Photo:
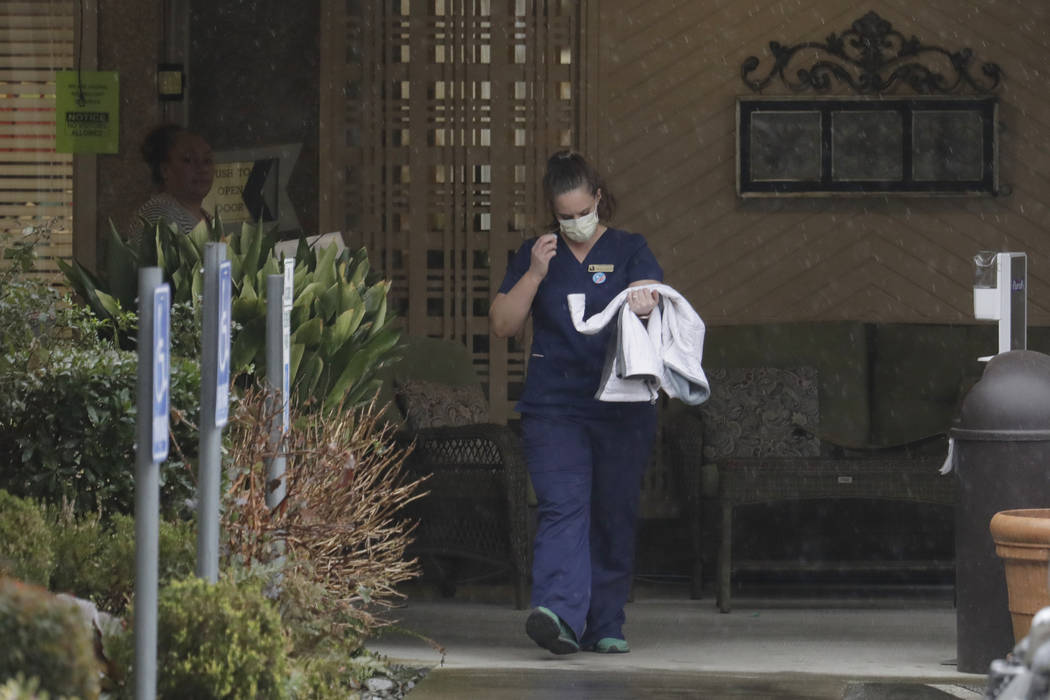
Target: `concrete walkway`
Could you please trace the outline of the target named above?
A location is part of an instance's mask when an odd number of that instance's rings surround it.
[[[391,630],[369,645],[371,649],[395,659],[435,668],[412,694],[412,698],[687,698],[846,698],[850,699],[948,697],[979,698],[984,677],[958,673],[951,662],[955,655],[955,615],[949,591],[927,596],[809,597],[770,595],[736,597],[732,614],[718,614],[712,599],[690,600],[683,589],[636,590],[636,601],[628,605],[626,635],[633,648],[631,654],[611,656],[583,653],[559,657],[539,648],[523,634],[526,611],[514,611],[509,603],[448,600],[413,594],[395,614],[403,629],[428,637],[443,647],[444,655],[417,637]]]

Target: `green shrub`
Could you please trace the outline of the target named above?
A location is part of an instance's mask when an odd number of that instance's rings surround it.
[[[38,678],[33,678],[27,679],[21,672],[14,677],[9,679],[0,686],[0,700],[50,700],[50,696],[47,692],[40,689],[40,682]],[[55,700],[60,700],[56,696]]]
[[[370,629],[357,610],[337,593],[319,582],[310,562],[289,556],[284,559],[263,564],[254,561],[250,566],[233,565],[228,570],[236,585],[262,586],[268,597],[274,600],[289,644],[288,652],[291,669],[289,675],[289,692],[292,697],[314,700],[345,699],[368,678],[379,673],[363,644]],[[279,587],[271,585],[278,578],[280,583]]]
[[[315,700],[341,700],[354,696],[354,689],[364,687],[369,679],[383,677],[392,680],[402,693],[407,692],[406,684],[411,681],[418,682],[428,671],[422,667],[408,667],[388,663],[385,658],[363,649],[352,656],[329,653],[322,656],[298,660],[292,675],[292,693],[295,698]]]
[[[122,612],[133,596],[135,576],[135,525],[132,516],[117,514],[104,526],[97,514],[74,515],[68,508],[52,516],[55,532],[56,566],[51,581],[52,590],[91,600],[101,609],[116,614]],[[196,534],[193,522],[162,520],[159,525],[158,574],[160,585],[189,576],[194,572],[196,557]]]
[[[50,581],[49,589],[55,592],[67,593],[83,599],[89,599],[98,604],[96,593],[103,590],[101,582],[111,565],[106,556],[109,535],[98,512],[90,512],[77,516],[70,505],[49,508],[48,518],[54,541],[55,564]]]
[[[55,503],[68,499],[84,511],[133,512],[134,497],[135,434],[137,354],[100,347],[88,348],[59,346],[22,352],[0,367],[0,465],[0,487],[16,494]],[[173,437],[178,447],[160,467],[162,506],[167,510],[180,508],[193,493],[193,476],[186,462],[195,458],[198,438],[190,422],[195,421],[199,402],[199,367],[191,361],[172,358],[171,406],[184,413],[188,421],[172,420]]]
[[[120,315],[105,319],[96,318],[90,311],[73,302],[67,292],[51,286],[43,278],[29,276],[34,272],[37,246],[48,244],[55,227],[61,225],[61,220],[56,217],[48,221],[37,221],[18,234],[0,232],[0,309],[0,367],[7,359],[8,354],[31,346],[46,347],[57,341],[65,345],[96,344],[101,336],[114,337],[116,325],[126,320]]]
[[[289,556],[264,564],[255,561],[246,567],[236,563],[227,569],[236,585],[261,586],[268,597],[274,601],[289,644],[288,652],[291,669],[289,675],[289,692],[291,697],[315,700],[342,699],[352,695],[363,681],[357,674],[363,657],[367,655],[363,642],[369,630],[361,616],[346,600],[319,582],[310,562]],[[279,587],[272,584],[276,580],[280,581]]]
[[[367,634],[367,627],[352,606],[320,582],[308,561],[289,561],[282,569],[280,576],[281,584],[275,600],[291,645],[290,654],[296,657],[321,656],[331,653],[338,656],[347,657],[359,651]]]
[[[288,665],[284,639],[278,614],[272,603],[266,599],[258,585],[239,585],[227,579],[213,585],[196,577],[174,582],[160,591],[158,609],[157,698],[179,698],[242,700],[278,700],[289,695]],[[107,641],[107,651],[113,663],[123,670],[123,684],[117,691],[130,697],[133,653],[133,625],[129,625],[129,631]]]
[[[0,487],[20,496],[29,496],[54,504],[68,498],[84,511],[132,512],[133,490],[137,363],[136,354],[117,350],[114,339],[134,328],[135,314],[119,311],[104,318],[73,302],[68,296],[32,279],[10,274],[0,281],[0,465]],[[192,476],[184,463],[194,461],[198,442],[192,424],[198,412],[199,368],[189,360],[172,361],[172,405],[176,416],[188,419],[171,423],[177,448],[160,469],[164,507],[177,507],[192,494]],[[179,313],[180,324],[187,325],[186,313]]]
[[[36,351],[46,350],[57,344],[67,347],[95,348],[104,342],[99,338],[113,335],[112,323],[124,320],[100,320],[87,309],[73,302],[69,295],[34,279],[16,279],[0,289],[0,328],[4,329],[0,337],[0,370],[19,357],[33,357]]]
[[[42,589],[9,579],[0,579],[0,654],[0,680],[10,679],[20,673],[25,677],[38,679],[42,690],[54,695],[70,696],[88,700],[99,697],[99,666],[94,654],[93,639],[77,608]]]
[[[392,313],[388,313],[387,296],[391,285],[371,268],[366,249],[337,251],[335,244],[320,250],[308,247],[303,238],[295,254],[294,303],[291,313],[290,375],[301,399],[317,398],[333,406],[351,406],[369,401],[381,385],[375,373],[391,356],[401,334]],[[108,229],[106,265],[96,276],[78,264],[59,263],[70,285],[100,318],[114,324],[123,311],[134,308],[136,293],[136,271],[140,265],[162,267],[165,281],[171,283],[173,303],[199,306],[202,287],[202,263],[206,243],[226,241],[232,276],[232,319],[234,323],[231,354],[233,373],[244,372],[262,381],[265,363],[266,279],[284,269],[272,236],[264,232],[261,225],[248,225],[226,232],[217,216],[215,223],[203,222],[187,235],[164,222],[146,225],[137,242],[123,241],[112,226]],[[191,348],[198,340],[183,331],[191,326],[176,320],[187,315],[181,310],[173,315],[174,348]]]
[[[320,657],[315,656],[296,660],[291,679],[291,694],[295,699],[312,700],[342,700],[352,696],[350,666],[352,662],[349,658],[328,655]]]
[[[24,500],[0,489],[0,576],[8,576],[47,587],[54,564],[53,537],[42,510],[30,500]]]
[[[351,690],[352,677],[349,671],[352,657],[361,653],[363,641],[368,632],[367,627],[352,606],[318,581],[307,561],[290,561],[282,568],[281,584],[275,600],[290,644],[289,654],[295,667],[293,676],[296,680],[295,696],[320,700],[328,698],[346,698]]]
[[[0,288],[0,415],[0,486],[15,494],[57,503],[65,496],[87,511],[101,506],[129,513],[132,501],[136,361],[134,353],[116,351],[112,338],[130,323],[126,313],[102,319],[44,283],[15,276]],[[195,365],[182,363],[174,367],[173,405],[191,417],[196,413],[199,373]],[[177,455],[161,469],[168,503],[186,497],[188,479]],[[174,425],[175,437],[192,458],[197,442],[187,424]]]

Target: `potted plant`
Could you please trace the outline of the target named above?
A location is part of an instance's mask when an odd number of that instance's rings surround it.
[[[1048,587],[1048,566],[1050,562],[1050,508],[1044,509],[1022,509],[1001,511],[992,518],[990,527],[997,554],[1003,561],[1008,591],[1009,607],[1016,642],[1028,635],[1032,618],[1036,612],[1050,604],[1050,591]]]

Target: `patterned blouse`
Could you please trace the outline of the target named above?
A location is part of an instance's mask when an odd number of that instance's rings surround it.
[[[182,234],[189,234],[201,220],[209,218],[202,209],[198,216],[183,206],[171,195],[167,193],[159,193],[154,195],[141,206],[137,211],[128,232],[128,238],[137,238],[142,232],[142,221],[144,220],[150,224],[155,224],[162,219],[170,223],[175,223]]]

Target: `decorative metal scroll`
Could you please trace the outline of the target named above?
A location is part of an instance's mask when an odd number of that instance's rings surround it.
[[[759,67],[760,59],[752,55],[742,63],[741,78],[753,91],[760,92],[778,76],[789,87],[797,92],[812,90],[823,92],[830,90],[834,81],[847,85],[860,95],[876,95],[887,93],[899,83],[907,84],[918,94],[950,94],[964,91],[968,88],[978,93],[994,91],[1000,83],[1002,72],[998,64],[989,62],[980,65],[981,79],[972,75],[973,51],[967,47],[954,52],[940,47],[923,45],[916,36],[906,38],[873,10],[851,24],[851,28],[839,34],[831,33],[824,43],[806,42],[792,46],[784,46],[773,40],[769,45],[775,63],[767,75],[757,80],[750,77]],[[827,57],[797,71],[797,81],[792,80],[786,72],[796,53],[808,49],[824,53]],[[933,56],[946,57],[952,71],[945,75],[922,63],[923,58]]]

